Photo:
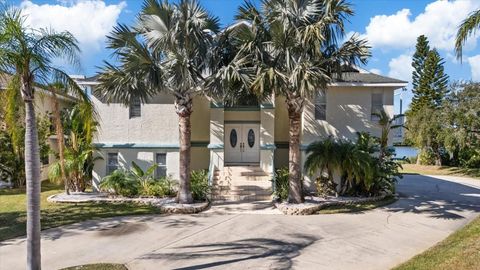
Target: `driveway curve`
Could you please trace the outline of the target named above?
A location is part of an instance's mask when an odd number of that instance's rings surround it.
[[[181,216],[175,215],[120,217],[79,223],[48,230],[42,232],[42,262],[44,269],[56,269],[75,265],[100,262],[125,263],[131,269],[351,269],[388,269],[408,259],[433,245],[464,225],[480,214],[480,180],[459,177],[407,175],[398,184],[399,200],[393,204],[370,211],[348,214],[305,216],[284,216],[265,204],[216,206],[202,214]],[[25,269],[25,238],[18,238],[0,243],[0,269]],[[253,206],[258,210],[247,209]]]

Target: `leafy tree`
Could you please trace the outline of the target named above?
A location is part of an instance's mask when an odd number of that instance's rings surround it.
[[[59,33],[45,29],[37,30],[26,27],[24,23],[24,18],[18,9],[8,9],[3,11],[0,17],[0,72],[4,74],[12,74],[12,81],[15,85],[15,89],[19,92],[25,107],[25,171],[27,191],[27,269],[41,269],[40,236],[40,158],[34,101],[35,97],[35,82],[46,84],[51,78],[69,85],[76,84],[63,71],[55,67],[51,61],[55,58],[63,58],[74,64],[78,64],[77,59],[78,48],[76,39],[68,32]]]
[[[175,110],[179,117],[180,151],[180,173],[179,190],[177,200],[181,203],[192,203],[193,199],[190,187],[191,124],[190,117],[193,111],[193,97],[206,90],[206,79],[209,68],[210,50],[212,46],[214,35],[219,30],[218,19],[212,16],[194,0],[184,0],[174,3],[166,1],[146,0],[138,17],[137,27],[131,28],[125,25],[118,25],[108,38],[108,48],[113,49],[118,59],[119,67],[107,63],[103,69],[99,79],[100,83],[99,89],[108,101],[117,100],[127,104],[136,99],[145,102],[154,95],[163,92],[171,93],[175,100]]]
[[[458,29],[456,36],[455,45],[455,50],[457,58],[461,60],[462,58],[462,53],[463,47],[467,40],[471,35],[475,34],[478,29],[480,26],[480,10],[479,10],[472,12],[461,24]]]
[[[342,44],[338,41],[343,40],[345,33],[345,22],[349,16],[353,15],[353,11],[348,3],[344,1],[314,0],[298,1],[294,0],[267,0],[262,2],[262,9],[258,9],[255,5],[247,1],[240,7],[236,19],[248,22],[250,27],[239,27],[237,37],[241,42],[241,47],[234,59],[223,71],[222,77],[232,81],[239,81],[248,83],[251,90],[261,97],[276,95],[285,97],[289,120],[289,196],[288,201],[292,203],[300,203],[304,200],[302,192],[302,174],[300,148],[300,134],[303,109],[306,101],[315,96],[319,89],[325,89],[333,80],[335,76],[341,76],[343,66],[366,62],[370,54],[366,41],[361,39],[354,35]]]

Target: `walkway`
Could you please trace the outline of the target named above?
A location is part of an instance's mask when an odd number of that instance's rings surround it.
[[[317,269],[389,269],[433,245],[480,214],[480,180],[444,176],[436,177],[409,175],[399,182],[398,190],[402,198],[392,205],[363,213],[308,216],[284,216],[264,204],[256,205],[261,210],[253,211],[240,206],[215,206],[206,213],[194,215],[147,216],[104,219],[100,221],[90,221],[43,231],[42,256],[44,269],[57,269],[68,266],[98,262],[111,262],[126,263],[130,269]],[[25,253],[24,238],[0,243],[0,269],[24,269]],[[233,213],[229,214],[225,207],[234,208]]]

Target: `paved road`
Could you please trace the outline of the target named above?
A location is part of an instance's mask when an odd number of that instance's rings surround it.
[[[401,180],[397,187],[402,199],[391,205],[364,213],[306,216],[285,216],[268,207],[259,211],[244,211],[246,205],[230,205],[228,211],[221,207],[215,207],[204,214],[185,216],[151,216],[116,218],[85,222],[43,231],[42,256],[44,269],[55,269],[75,265],[98,262],[109,262],[126,263],[130,269],[333,269],[389,269],[433,245],[470,221],[480,213],[480,181],[466,178],[422,176],[410,175]],[[20,238],[0,243],[0,269],[24,269],[25,251],[24,239]],[[265,208],[260,203],[257,208]]]

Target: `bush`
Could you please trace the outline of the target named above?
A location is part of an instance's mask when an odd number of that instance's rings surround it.
[[[208,182],[208,171],[206,170],[197,170],[191,172],[191,187],[192,195],[194,200],[202,201],[207,200],[211,192],[211,189]]]
[[[141,194],[145,196],[151,196],[158,197],[173,196],[176,194],[175,183],[172,179],[168,177],[164,177],[156,180],[151,180],[147,181],[142,190]]]
[[[272,180],[274,184],[274,196],[279,200],[287,200],[288,196],[289,184],[289,171],[288,167],[282,167],[284,168],[277,169],[275,173],[274,178]]]
[[[112,193],[123,196],[130,197],[135,196],[139,194],[139,186],[140,188],[139,182],[134,179],[130,177],[129,173],[123,170],[115,170],[113,173],[103,178],[100,184],[100,189],[107,192]]]

